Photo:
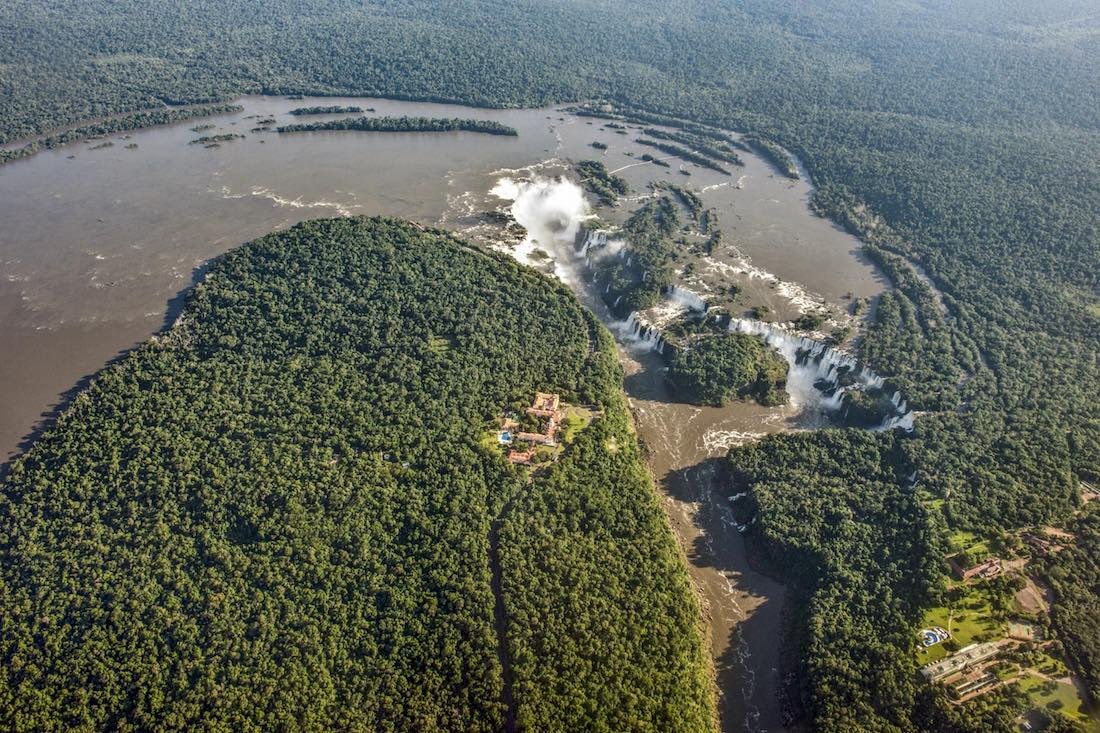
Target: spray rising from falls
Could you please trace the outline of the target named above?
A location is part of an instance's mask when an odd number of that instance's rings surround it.
[[[515,220],[524,227],[527,233],[523,241],[512,253],[516,258],[526,264],[534,264],[535,249],[539,249],[553,255],[555,275],[565,282],[574,282],[577,274],[572,261],[577,253],[574,248],[583,221],[591,216],[582,188],[568,180],[539,178],[528,181],[517,181],[511,178],[500,178],[490,193],[499,198],[512,201],[510,212]]]
[[[706,301],[699,295],[693,291],[676,285],[671,285],[665,294],[672,300],[694,312],[699,313],[705,313],[708,308]]]
[[[515,220],[527,230],[527,236],[512,253],[521,262],[531,264],[534,250],[539,247],[553,256],[556,275],[564,281],[576,285],[587,279],[595,258],[603,258],[625,252],[621,242],[609,239],[607,231],[582,229],[583,222],[591,216],[582,188],[568,180],[539,178],[530,181],[518,182],[510,178],[500,178],[491,193],[499,198],[512,201],[510,211]],[[612,325],[623,341],[663,352],[664,340],[658,328],[633,311],[627,320]],[[680,290],[679,295],[692,307],[702,300],[692,292]],[[623,297],[618,295],[615,308]]]
[[[629,249],[603,231],[583,229],[583,222],[592,216],[580,186],[565,179],[536,178],[528,182],[502,177],[490,192],[498,198],[511,201],[510,213],[528,234],[512,254],[523,263],[535,265],[535,250],[540,249],[552,256],[555,276],[576,287],[589,280],[594,259],[617,255],[630,258]],[[846,353],[817,341],[791,333],[771,324],[744,319],[732,319],[729,325],[729,331],[757,336],[781,354],[789,364],[787,387],[792,403],[806,413],[846,413],[850,408],[844,397],[858,393],[879,395],[884,387],[884,379]],[[666,342],[660,328],[638,312],[631,312],[626,320],[612,325],[624,343],[664,353]],[[913,429],[914,417],[899,392],[884,400],[887,411],[884,418],[873,429]],[[664,294],[667,303],[697,314],[704,314],[709,310],[706,302],[697,292],[672,284]]]
[[[886,381],[866,366],[861,366],[855,358],[835,348],[809,338],[799,336],[767,323],[745,319],[733,319],[728,327],[731,332],[754,335],[779,352],[789,364],[787,389],[795,406],[829,412],[835,412],[845,408],[845,395],[851,391],[865,390],[876,393],[882,392]],[[882,430],[897,428],[912,431],[914,426],[914,416],[899,391],[895,391],[890,399],[893,409],[875,429]]]

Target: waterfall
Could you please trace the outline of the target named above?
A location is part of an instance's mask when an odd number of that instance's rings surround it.
[[[607,231],[587,230],[581,225],[589,213],[582,189],[569,181],[538,179],[521,185],[501,178],[493,194],[513,201],[510,212],[527,231],[524,241],[512,251],[517,260],[530,263],[536,244],[554,255],[555,275],[567,282],[576,275],[571,268],[580,269],[582,259],[590,275],[594,275],[593,264],[598,266],[601,257],[616,256],[629,267],[633,267],[633,256],[626,242],[610,239]],[[730,319],[729,331],[757,336],[781,354],[789,365],[787,388],[793,404],[809,413],[854,408],[856,403],[845,400],[845,393],[854,390],[882,390],[886,381],[852,356],[826,344],[794,334],[770,324],[744,319]],[[612,324],[622,342],[662,353],[665,349],[665,340],[659,329],[645,320],[643,315],[632,311],[627,320]],[[915,418],[902,394],[895,392],[881,402],[892,406],[891,415],[873,429],[886,430],[899,428],[912,432]],[[692,311],[706,313],[708,309],[704,298],[688,289],[673,284],[664,292],[668,299]],[[625,296],[619,295],[611,307],[618,309]],[[666,308],[652,317],[662,319],[670,309]],[[605,284],[605,296],[612,290],[610,281]],[[649,280],[648,271],[642,278]],[[876,415],[877,410],[866,413]]]
[[[746,319],[733,319],[728,327],[730,331],[759,337],[770,347],[778,351],[789,364],[787,387],[792,403],[803,408],[816,408],[827,411],[837,411],[844,403],[844,395],[851,387],[858,386],[864,389],[881,389],[885,380],[866,365],[859,364],[855,358],[833,347],[806,337],[801,337],[768,323]],[[901,429],[913,431],[914,417],[900,392],[895,392],[891,400],[897,414],[886,418],[877,430]]]
[[[617,329],[623,337],[625,342],[660,353],[664,353],[665,341],[659,329],[646,321],[635,311],[630,313],[626,321]]]
[[[681,287],[677,285],[672,285],[667,289],[666,293],[669,298],[685,306],[691,310],[696,312],[705,313],[708,307],[706,301],[696,293],[686,288]]]
[[[600,230],[585,230],[583,239],[580,244],[579,251],[579,255],[588,259],[591,250],[603,248],[608,244],[608,236],[606,231]]]
[[[640,326],[636,312],[631,312],[626,323],[628,335],[635,336]]]
[[[904,430],[911,433],[914,429],[914,415],[911,411],[903,414],[887,418],[881,426],[876,429],[884,431],[899,428]]]

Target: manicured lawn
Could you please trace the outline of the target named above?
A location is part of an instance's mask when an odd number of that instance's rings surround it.
[[[1040,652],[1041,660],[1038,664],[1033,667],[1047,676],[1056,677],[1068,676],[1069,671],[1065,663],[1061,660],[1043,652]]]
[[[948,540],[950,550],[950,554],[966,551],[977,559],[984,559],[990,552],[989,548],[987,543],[972,532],[959,530],[952,533]]]
[[[995,640],[1003,635],[1003,629],[1001,624],[992,619],[990,605],[982,593],[972,590],[951,607],[941,606],[930,609],[925,615],[920,628],[942,627],[947,630],[959,648],[964,647],[976,642]],[[943,658],[949,654],[943,643],[927,648],[920,647],[918,653],[918,663],[923,665]]]
[[[958,552],[964,550],[977,541],[977,536],[971,532],[963,530],[957,530],[952,533],[948,539],[949,546],[952,552]]]
[[[1021,679],[1018,683],[1036,705],[1041,708],[1051,710],[1057,710],[1063,714],[1081,723],[1090,724],[1090,719],[1083,702],[1080,698],[1074,685],[1062,682],[1056,683],[1051,683],[1040,677],[1029,674]],[[1095,722],[1090,725],[1090,730],[1095,730]],[[1053,685],[1053,690],[1049,689]]]
[[[560,455],[563,449],[563,448],[560,444],[555,446],[547,446],[539,445],[535,447],[535,453],[539,460],[535,462],[551,462],[557,459]]]
[[[565,444],[571,442],[576,435],[590,424],[594,416],[591,411],[581,407],[571,405],[567,407],[561,424],[562,440]]]

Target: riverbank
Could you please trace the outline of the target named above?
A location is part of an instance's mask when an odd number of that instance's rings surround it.
[[[47,150],[17,165],[0,167],[0,214],[7,225],[0,235],[0,302],[10,316],[0,320],[0,336],[15,347],[0,365],[6,392],[0,400],[0,445],[11,454],[44,413],[88,373],[164,326],[169,305],[205,262],[243,241],[317,215],[387,214],[453,230],[482,245],[510,251],[525,235],[507,222],[509,202],[492,193],[504,177],[522,182],[569,172],[568,160],[600,156],[631,184],[619,207],[598,212],[610,225],[650,195],[650,180],[689,184],[721,218],[725,242],[713,271],[699,273],[698,291],[725,281],[741,283],[747,300],[769,304],[778,318],[794,317],[799,302],[845,309],[848,294],[871,299],[883,286],[871,266],[853,254],[859,246],[851,236],[808,211],[808,183],[779,177],[760,157],[746,153],[738,185],[719,173],[693,168],[690,175],[639,160],[645,149],[599,121],[579,119],[558,109],[494,110],[371,99],[250,97],[238,100],[245,110],[213,119],[213,134],[247,134],[234,144],[207,150],[186,144],[195,137],[186,123],[132,133],[138,148]],[[784,589],[749,569],[741,537],[731,523],[712,460],[737,441],[799,427],[798,410],[743,404],[701,409],[677,403],[664,390],[659,360],[628,336],[589,286],[573,258],[530,263],[556,272],[618,336],[628,395],[670,525],[688,558],[688,568],[704,600],[725,731],[778,730],[775,675]],[[248,131],[256,118],[292,122],[291,109],[316,102],[370,106],[380,115],[479,118],[516,128],[516,138],[454,133],[353,136],[321,132],[290,136]],[[568,212],[542,234],[572,223]],[[538,246],[529,241],[520,249],[533,256]],[[607,146],[597,154],[593,141]]]

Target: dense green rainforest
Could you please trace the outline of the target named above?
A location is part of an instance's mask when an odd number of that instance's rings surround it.
[[[789,365],[779,355],[767,348],[759,338],[741,334],[720,334],[697,339],[675,350],[669,361],[667,378],[679,395],[693,404],[721,406],[735,399],[753,399],[764,405],[778,405],[787,402],[785,386]]]
[[[805,609],[794,625],[806,715],[821,730],[1008,729],[1014,716],[985,701],[959,722],[953,707],[934,721],[914,671],[912,626],[941,593],[945,536],[963,530],[993,538],[1037,523],[1076,524],[1095,535],[1093,519],[1071,517],[1080,504],[1080,481],[1100,476],[1100,104],[1100,34],[1093,0],[893,3],[886,0],[724,0],[569,2],[277,0],[268,3],[11,0],[0,8],[0,140],[11,141],[89,118],[170,104],[225,100],[243,92],[375,94],[507,106],[602,98],[647,110],[748,132],[797,154],[817,186],[814,207],[858,233],[895,288],[882,298],[860,353],[921,411],[913,437],[832,432],[777,437],[733,454],[733,467],[761,510],[753,532],[768,548]],[[1098,582],[1092,559],[1076,552],[1051,558],[1047,572],[1058,595],[1052,620],[1078,669],[1096,690]],[[40,563],[60,562],[47,554],[29,554]],[[55,569],[59,585],[70,570]]]
[[[408,132],[432,132],[463,131],[508,136],[517,136],[515,129],[493,121],[468,119],[411,118],[406,116],[398,118],[386,117],[358,117],[327,121],[317,121],[276,127],[277,132],[284,133],[322,131]]]
[[[5,730],[251,730],[500,731],[507,721],[539,731],[712,731],[715,712],[698,605],[633,436],[621,391],[621,375],[611,337],[564,287],[503,257],[474,252],[448,235],[385,219],[316,220],[257,240],[217,260],[173,327],[100,374],[47,435],[15,463],[0,495],[0,726]],[[551,389],[571,402],[599,407],[604,414],[572,438],[559,460],[533,476],[481,441],[503,408]]]

